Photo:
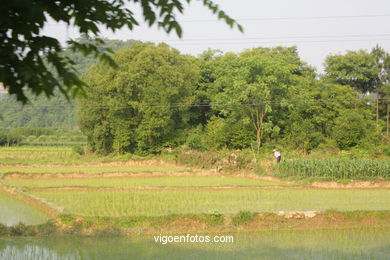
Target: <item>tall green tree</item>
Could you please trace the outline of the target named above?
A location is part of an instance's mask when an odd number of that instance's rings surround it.
[[[390,54],[379,46],[375,46],[370,52],[364,50],[356,51],[350,51],[343,55],[335,55],[327,57],[325,64],[325,69],[327,78],[340,84],[352,86],[358,91],[363,94],[374,93],[376,94],[375,107],[373,105],[373,112],[376,116],[376,123],[378,134],[381,130],[381,119],[386,114],[386,128],[388,128],[387,98],[384,91],[389,83],[390,85]],[[372,99],[369,103],[373,104]]]
[[[176,50],[171,48],[164,44],[159,45],[136,43],[131,47],[118,51],[113,57],[119,68],[115,69],[103,64],[95,66],[86,74],[84,79],[91,87],[86,98],[80,98],[78,109],[81,130],[88,136],[89,143],[94,150],[103,153],[114,151],[120,152],[149,151],[155,151],[164,146],[170,146],[175,139],[186,126],[189,120],[188,107],[193,101],[193,87],[197,81],[198,73],[198,68],[195,64],[193,57],[182,55]]]
[[[302,72],[303,63],[300,60],[297,54],[296,48],[285,48],[280,47],[271,49],[265,48],[257,48],[237,54],[229,53],[220,59],[216,73],[216,78],[214,85],[213,109],[218,111],[221,117],[228,118],[234,122],[240,121],[242,125],[252,128],[258,149],[261,145],[265,134],[272,137],[278,134],[280,129],[275,120],[279,113],[283,113],[283,110],[287,108],[288,91],[291,86],[296,84],[297,78]]]
[[[339,117],[335,119],[335,125],[333,131],[333,136],[338,145],[341,149],[345,149],[350,148],[362,142],[362,141],[367,135],[369,131],[372,130],[372,126],[370,130],[370,126],[369,121],[360,111],[354,110],[344,111]]]
[[[218,65],[218,60],[222,55],[222,51],[216,50],[208,49],[198,56],[197,61],[199,68],[199,79],[196,85],[193,93],[194,97],[194,104],[190,108],[190,124],[196,127],[199,125],[205,126],[213,114],[210,106],[212,101],[211,99],[212,93],[212,85],[216,78],[215,72]]]
[[[350,111],[354,109],[363,109],[364,103],[360,100],[357,92],[351,87],[317,80],[313,78],[306,82],[300,80],[300,84],[291,88],[289,93],[290,103],[288,113],[288,119],[286,119],[286,127],[282,133],[286,142],[296,149],[300,149],[305,153],[315,148],[327,138],[332,138],[333,129],[335,124],[335,119],[346,111]]]
[[[381,86],[389,82],[390,72],[390,55],[380,47],[376,46],[369,52],[364,50],[354,51],[349,51],[343,55],[331,55],[326,58],[325,63],[325,71],[327,77],[342,85],[349,85],[353,87],[357,90],[363,93],[370,92],[377,92]]]

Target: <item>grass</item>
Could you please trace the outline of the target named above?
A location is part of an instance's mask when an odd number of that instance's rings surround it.
[[[52,191],[35,191],[31,193],[64,208],[64,213],[74,214],[84,216],[108,216],[112,217],[125,216],[155,216],[173,214],[190,214],[209,213],[217,211],[221,213],[236,213],[243,210],[255,212],[298,211],[311,210],[320,211],[332,209],[343,211],[362,210],[390,210],[390,190],[342,190],[286,189],[281,190],[241,189],[238,190],[181,190],[127,191],[123,190],[115,191],[100,190],[96,191]]]
[[[72,154],[72,150],[71,147],[67,146],[12,146],[10,147],[0,147],[0,155],[7,155],[8,157],[12,157],[24,155],[31,156],[37,156],[54,155],[63,156]]]
[[[268,181],[252,179],[240,177],[210,176],[191,176],[173,177],[133,177],[127,178],[123,177],[117,178],[58,178],[36,179],[9,179],[4,181],[5,184],[11,186],[27,188],[50,188],[73,187],[91,187],[95,188],[104,187],[116,187],[120,188],[133,187],[219,187],[223,186],[240,187],[251,187],[274,186],[287,186],[292,185],[273,181]]]
[[[98,156],[94,154],[89,154],[81,155],[77,154],[72,151],[72,146],[19,146],[15,147],[0,147],[0,165],[35,165],[39,164],[43,165],[46,164],[81,165],[95,163],[116,162],[132,160],[139,160],[146,159],[148,158],[138,157],[131,154],[116,155]]]

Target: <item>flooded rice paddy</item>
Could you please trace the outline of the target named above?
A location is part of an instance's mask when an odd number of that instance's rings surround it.
[[[126,238],[122,237],[73,237],[0,238],[0,259],[96,259],[390,259],[390,229],[364,228],[366,229],[345,229],[294,231],[273,231],[238,233],[230,233],[234,238],[234,243],[170,243],[166,244],[156,243],[152,236],[142,236]]]
[[[8,195],[9,194],[3,193],[0,189],[0,223],[5,225],[10,226],[17,224],[21,222],[28,225],[39,224],[44,222],[48,220],[48,216],[44,213],[38,209],[23,202]]]

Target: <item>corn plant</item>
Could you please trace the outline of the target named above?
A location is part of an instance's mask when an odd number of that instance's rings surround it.
[[[342,159],[340,160],[296,160],[284,161],[277,166],[279,175],[286,177],[311,178],[318,178],[335,180],[344,179],[355,179],[359,180],[370,179],[390,179],[390,160],[382,160],[378,159],[374,160]]]

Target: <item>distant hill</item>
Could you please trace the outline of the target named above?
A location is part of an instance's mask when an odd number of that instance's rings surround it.
[[[24,106],[16,101],[15,97],[0,92],[0,115],[3,120],[0,119],[0,128],[27,127],[43,127],[66,128],[71,129],[76,127],[77,123],[74,101],[69,102],[64,96],[59,93],[49,99],[45,96],[35,97],[31,95],[28,95],[31,102],[32,103]],[[82,75],[89,67],[98,61],[92,56],[85,57],[79,53],[74,53],[67,49],[64,53],[75,62],[75,67],[79,75]],[[135,41],[131,40],[127,41],[115,40],[105,40],[104,47],[110,48],[114,51],[126,46],[129,46]],[[81,37],[78,41],[82,42],[87,40]]]

